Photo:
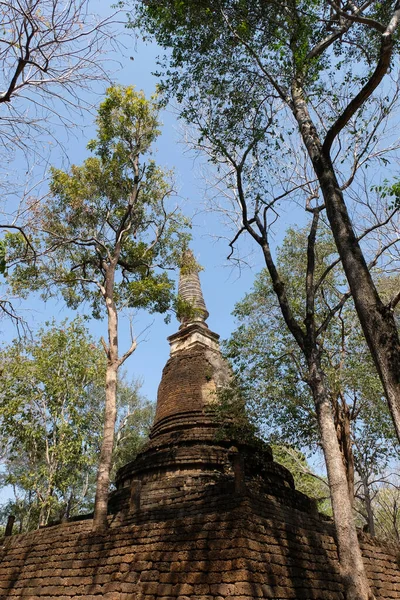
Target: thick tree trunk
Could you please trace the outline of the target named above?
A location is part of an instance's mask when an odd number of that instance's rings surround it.
[[[335,241],[352,295],[357,313],[367,342],[384,388],[399,441],[400,441],[400,342],[393,312],[390,307],[384,305],[377,292],[367,265],[356,237],[330,159],[322,156],[313,164],[320,183],[326,206],[327,214]]]
[[[110,481],[110,475],[115,432],[116,410],[117,380],[118,366],[118,320],[116,306],[109,295],[106,299],[108,318],[108,350],[106,376],[105,410],[103,436],[97,477],[93,526],[94,531],[100,531],[105,530],[108,526],[107,516],[108,500]]]
[[[313,393],[321,439],[326,464],[334,518],[341,571],[345,587],[347,600],[369,600],[373,598],[365,570],[354,521],[346,471],[339,445],[330,399],[325,387],[324,376],[318,357],[313,352],[308,360],[309,368],[309,384]]]
[[[311,160],[324,197],[327,214],[340,258],[346,275],[360,322],[373,359],[382,382],[398,437],[400,442],[400,341],[392,309],[382,303],[376,289],[361,249],[356,237],[330,157],[325,155],[317,132],[308,111],[301,86],[295,82],[292,88],[293,110],[304,142]]]

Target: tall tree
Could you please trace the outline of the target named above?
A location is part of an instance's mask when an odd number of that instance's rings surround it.
[[[119,369],[136,348],[136,341],[133,337],[131,345],[123,355],[119,354],[118,312],[126,307],[164,313],[169,308],[173,297],[173,281],[168,277],[167,270],[177,265],[189,237],[185,230],[189,224],[175,206],[168,206],[168,201],[173,191],[170,173],[164,173],[149,156],[151,145],[159,134],[157,115],[159,109],[155,99],[148,100],[133,88],[112,87],[108,90],[106,99],[100,104],[97,120],[97,136],[88,146],[94,155],[86,160],[81,167],[73,166],[68,173],[53,168],[50,199],[41,209],[40,230],[31,233],[38,236],[36,247],[41,247],[39,260],[38,255],[25,258],[25,265],[19,264],[13,272],[14,290],[44,288],[45,295],[61,293],[69,306],[75,308],[83,302],[91,303],[93,316],[99,318],[106,312],[108,339],[102,341],[107,358],[105,385],[106,402],[103,438],[98,471],[94,521],[94,528],[99,530],[107,527],[107,507],[116,415],[117,374]],[[14,251],[19,252],[17,238]]]
[[[240,210],[232,247],[243,232],[248,232],[261,249],[286,325],[306,358],[330,481],[341,565],[348,597],[365,600],[371,596],[357,540],[345,475],[337,440],[315,328],[315,293],[321,283],[315,279],[315,234],[319,221],[326,210],[362,327],[383,384],[392,416],[400,440],[400,343],[393,312],[400,297],[397,292],[386,304],[380,297],[369,269],[393,242],[393,238],[373,247],[376,252],[370,261],[364,236],[390,221],[390,213],[368,225],[364,217],[361,232],[351,221],[344,198],[360,200],[360,185],[353,193],[355,180],[362,181],[361,167],[367,168],[383,155],[377,140],[391,110],[399,98],[399,87],[395,84],[379,96],[377,89],[397,48],[393,35],[397,28],[400,6],[391,2],[350,3],[344,7],[331,1],[316,0],[311,3],[299,0],[250,2],[239,0],[214,0],[182,3],[177,0],[134,2],[133,23],[155,37],[160,44],[172,50],[167,56],[163,90],[184,102],[182,115],[199,129],[195,146],[205,151],[221,172],[219,182],[232,192]],[[279,203],[290,198],[302,202],[313,216],[307,243],[306,319],[302,322],[295,318],[284,281],[276,267],[271,246],[271,229],[279,210]],[[369,210],[368,197],[360,202]]]
[[[0,38],[0,186],[2,193],[0,232],[2,238],[5,230],[23,232],[33,212],[25,210],[43,187],[50,154],[56,147],[65,155],[65,144],[70,130],[84,124],[84,119],[93,109],[93,94],[110,82],[117,63],[114,58],[119,47],[120,36],[115,34],[121,26],[117,21],[118,10],[111,9],[101,16],[93,12],[93,3],[89,0],[0,0],[0,19],[2,26]],[[11,320],[18,329],[26,329],[27,325],[18,307],[18,299],[10,293],[6,280],[0,279],[0,316]],[[0,254],[4,259],[4,243],[0,239]],[[1,260],[0,275],[4,273],[5,261]]]
[[[339,444],[343,439],[340,422],[348,423],[347,406],[343,403],[338,403],[335,394],[331,394],[329,379],[324,367],[324,340],[329,329],[349,298],[349,292],[339,288],[336,293],[332,293],[332,269],[339,263],[333,256],[328,263],[318,258],[317,236],[320,218],[320,211],[318,207],[311,211],[313,215],[309,229],[306,248],[301,257],[297,255],[295,263],[301,274],[301,289],[296,284],[296,276],[287,278],[284,269],[275,261],[271,249],[268,228],[260,222],[263,232],[257,240],[262,248],[276,304],[300,355],[304,358],[298,368],[302,379],[311,391],[320,440],[324,455],[326,465],[336,531],[341,569],[348,599],[367,599],[370,595],[369,586],[358,541],[353,514],[353,498],[349,486],[349,480],[345,465],[351,457],[348,445]],[[338,409],[336,423],[332,405],[332,399]],[[298,399],[302,392],[301,388],[294,392]],[[295,360],[295,353],[290,357]]]
[[[0,363],[3,376],[3,385],[0,397],[0,459],[3,467],[0,479],[0,486],[12,486],[15,495],[0,509],[0,520],[5,522],[10,514],[15,515],[20,533],[54,521],[62,520],[78,514],[89,513],[93,510],[98,455],[100,451],[105,402],[104,375],[106,364],[104,352],[89,334],[80,318],[68,323],[49,323],[29,340],[18,339],[0,351]],[[146,439],[153,413],[153,407],[140,393],[140,383],[127,381],[124,376],[118,380],[117,414],[117,432],[113,458],[113,471],[135,457]]]

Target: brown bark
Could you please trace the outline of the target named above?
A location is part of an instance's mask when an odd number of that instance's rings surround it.
[[[8,517],[4,535],[6,537],[8,537],[12,535],[13,528],[16,517],[13,515],[9,515]]]
[[[328,474],[328,480],[332,501],[340,564],[347,600],[370,600],[374,598],[370,591],[369,584],[365,571],[353,516],[352,507],[343,456],[340,450],[334,418],[333,408],[326,388],[324,374],[320,361],[315,322],[315,284],[314,279],[315,264],[314,249],[319,210],[315,209],[312,226],[308,240],[306,288],[306,307],[305,330],[299,324],[293,314],[286,294],[285,285],[280,276],[273,259],[268,240],[268,232],[261,219],[257,215],[251,222],[248,218],[246,201],[241,182],[241,169],[236,167],[239,197],[242,210],[243,226],[262,248],[265,261],[281,311],[287,326],[305,356],[308,366],[308,384],[312,391],[316,408],[318,423]],[[257,226],[259,234],[253,226],[253,222]]]
[[[345,403],[341,406],[336,397],[332,403],[335,408],[334,412],[335,412],[334,418],[337,437],[342,458],[346,471],[350,501],[353,507],[355,493],[354,476],[355,472],[354,457],[352,446],[351,427],[351,416],[349,407]]]
[[[400,441],[400,342],[393,312],[390,307],[385,306],[379,297],[360,247],[355,235],[346,206],[335,175],[332,164],[329,158],[321,156],[314,166],[320,182],[326,205],[327,214],[335,241],[352,294],[356,310],[367,342],[384,388],[399,441]]]
[[[340,450],[332,403],[328,393],[317,347],[314,308],[314,265],[313,250],[317,221],[315,212],[309,239],[306,287],[309,293],[307,301],[306,332],[300,328],[292,315],[285,291],[285,287],[274,264],[266,237],[266,231],[262,232],[263,239],[253,234],[253,238],[262,243],[265,261],[287,325],[301,348],[307,361],[309,377],[308,382],[313,394],[321,440],[326,463],[336,532],[340,564],[347,600],[370,600],[374,598],[371,592],[365,570],[353,516],[353,498],[350,494],[348,476],[350,477],[351,465],[347,474],[344,456],[353,466],[352,455],[348,451],[351,445],[350,420],[342,433],[347,436],[344,448],[346,455]],[[354,486],[354,471],[352,480]]]

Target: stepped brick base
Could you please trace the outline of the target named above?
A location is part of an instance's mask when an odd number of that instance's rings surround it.
[[[344,600],[332,523],[317,514],[295,509],[271,496],[261,497],[256,491],[248,489],[243,495],[228,489],[222,490],[220,484],[206,487],[192,494],[183,494],[160,508],[143,509],[126,514],[112,516],[109,531],[103,535],[93,535],[90,520],[58,525],[27,534],[9,537],[2,541],[0,553],[0,597],[29,600],[162,600],[223,600],[229,598],[237,600],[252,600],[260,598],[279,600]],[[367,536],[361,535],[361,544],[368,574],[377,600],[400,599],[399,549],[381,544]]]

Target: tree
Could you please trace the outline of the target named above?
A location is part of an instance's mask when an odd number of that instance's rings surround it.
[[[293,446],[274,444],[272,446],[274,460],[287,468],[292,473],[297,490],[316,500],[319,512],[332,516],[332,513],[329,498],[329,487],[326,478],[320,476],[315,473],[308,463],[304,454]]]
[[[378,512],[377,508],[378,504],[377,497],[381,490],[395,486],[395,476],[391,468],[398,457],[392,445],[373,425],[374,420],[380,420],[381,415],[371,414],[372,427],[370,422],[363,428],[362,435],[355,435],[354,446],[354,459],[357,476],[355,488],[355,509],[361,519],[357,519],[364,529],[374,536],[378,534],[383,539],[387,538],[380,526],[376,527]]]
[[[86,160],[81,167],[73,166],[69,173],[53,168],[50,187],[51,195],[46,205],[41,207],[40,229],[31,233],[40,252],[25,258],[25,263],[16,265],[12,279],[15,291],[43,288],[45,295],[61,293],[69,307],[75,308],[85,301],[91,304],[93,316],[99,319],[106,311],[108,340],[102,342],[107,358],[105,383],[106,397],[104,431],[99,464],[95,504],[94,527],[101,530],[107,526],[107,507],[116,415],[117,374],[119,369],[136,348],[136,339],[124,354],[119,355],[118,314],[125,307],[165,313],[172,303],[174,283],[166,273],[178,264],[189,236],[185,231],[188,224],[176,207],[168,207],[168,200],[173,191],[169,173],[164,173],[149,157],[151,144],[159,136],[156,99],[146,100],[144,94],[131,87],[111,87],[99,108],[97,120],[97,137],[87,145],[94,155]],[[10,239],[10,253],[18,256],[21,250],[21,238]]]
[[[353,482],[351,446],[349,442],[349,409],[344,399],[340,398],[341,385],[331,386],[325,363],[327,332],[334,333],[339,341],[339,362],[342,348],[340,340],[344,332],[339,320],[350,295],[339,286],[335,288],[332,271],[338,261],[322,238],[322,250],[320,254],[317,239],[320,211],[315,209],[307,236],[303,231],[297,242],[293,244],[294,231],[290,236],[290,241],[284,249],[288,255],[280,264],[273,258],[266,229],[260,243],[264,253],[270,284],[264,292],[269,291],[271,298],[258,294],[258,299],[269,307],[260,338],[264,342],[270,318],[277,318],[277,326],[272,328],[275,334],[272,346],[264,346],[265,353],[256,352],[256,364],[261,353],[261,362],[279,362],[286,356],[281,365],[289,373],[290,389],[283,390],[293,399],[285,407],[287,417],[293,411],[298,420],[305,411],[309,423],[310,415],[317,419],[319,438],[324,453],[336,530],[341,569],[349,598],[368,598],[368,581],[365,574],[353,516],[353,491],[348,484]],[[290,332],[289,344],[277,344],[282,330],[282,318]],[[314,406],[307,405],[304,384],[310,389]],[[307,240],[305,251],[299,241],[304,235]],[[241,338],[242,330],[239,336],[239,346],[246,350],[246,345]],[[314,436],[305,425],[305,430],[309,440]],[[335,331],[335,325],[339,321],[339,332]],[[257,331],[262,322],[257,319]],[[241,357],[241,348],[235,355]]]
[[[0,70],[1,142],[7,154],[6,163],[10,162],[10,152],[18,148],[25,153],[31,152],[35,138],[44,134],[56,143],[57,139],[50,125],[57,123],[69,128],[76,124],[76,115],[91,106],[87,92],[93,84],[109,80],[104,60],[105,48],[111,48],[114,43],[112,24],[113,17],[100,18],[91,13],[88,0],[68,0],[64,2],[57,0],[1,0],[0,7],[2,30],[0,41]]]
[[[76,319],[70,323],[66,321],[59,325],[53,322],[41,329],[33,339],[15,341],[4,349],[0,356],[0,362],[3,375],[3,386],[0,404],[0,421],[1,425],[0,454],[4,468],[0,480],[2,486],[12,486],[15,498],[7,502],[0,511],[0,519],[5,522],[11,513],[15,516],[21,533],[53,521],[66,520],[75,515],[92,512],[95,492],[97,461],[101,446],[105,399],[104,381],[105,359],[103,351],[90,336],[81,319]],[[146,439],[153,413],[152,406],[140,393],[140,382],[127,382],[123,376],[118,383],[117,412],[117,432],[113,458],[113,471],[135,457]]]
[[[19,231],[23,234],[28,213],[27,206],[32,206],[32,194],[36,195],[47,174],[38,174],[47,168],[50,149],[58,146],[65,155],[64,141],[70,132],[93,107],[92,95],[96,88],[110,82],[110,72],[116,65],[109,55],[120,46],[116,34],[116,11],[103,18],[93,13],[91,0],[1,0],[0,5],[0,18],[2,26],[0,41],[0,184],[2,191],[2,198],[0,230]],[[0,315],[10,319],[17,328],[26,331],[27,325],[17,308],[17,299],[12,297],[6,281],[2,279],[0,305]],[[6,263],[4,254],[5,244],[0,239],[0,275],[5,275]]]
[[[105,361],[102,349],[95,343],[79,318],[69,323],[65,321],[60,325],[49,323],[32,340],[16,340],[1,352],[2,389],[0,395],[1,446],[4,464],[3,484],[13,486],[16,497],[12,509],[18,518],[21,530],[47,524],[49,520],[63,516],[68,517],[90,505],[89,484],[96,464],[100,438],[104,403],[99,402],[95,391],[101,384],[104,377]]]
[[[308,370],[302,352],[287,329],[267,272],[259,273],[252,291],[235,307],[234,313],[240,324],[225,345],[227,356],[232,360],[252,417],[267,437],[279,444],[292,444],[295,448],[315,451],[321,445],[313,400],[307,380]],[[383,471],[393,454],[394,432],[389,413],[383,399],[380,381],[375,372],[350,299],[333,317],[328,326],[317,338],[339,445],[346,471],[350,497],[354,498],[355,469],[360,476],[365,470]],[[304,286],[306,258],[305,252],[307,229],[289,229],[278,253],[277,268],[285,280],[293,310],[299,321],[304,313]],[[340,296],[344,281],[343,273],[337,268],[330,271],[329,277],[320,287],[316,296],[317,325],[325,320],[330,306],[334,306]],[[322,229],[316,243],[316,270],[320,275],[326,270],[336,251],[329,232]]]
[[[378,487],[372,503],[373,507],[376,528],[378,537],[379,537],[397,545],[400,540],[400,489],[397,476],[397,482],[390,485],[382,485]]]
[[[135,382],[127,383],[123,377],[119,382],[118,387],[118,414],[116,428],[116,436],[113,455],[113,473],[115,473],[120,467],[133,460],[143,447],[147,440],[154,419],[155,411],[155,406],[140,394],[141,382]]]

